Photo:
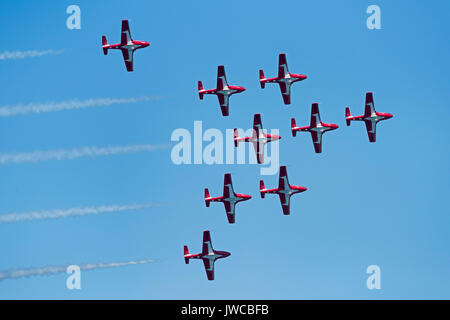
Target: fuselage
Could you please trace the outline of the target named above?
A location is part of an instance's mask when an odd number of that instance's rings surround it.
[[[223,88],[219,90],[219,89],[215,88],[217,89],[200,90],[199,93],[204,94],[213,94],[227,96],[231,96],[232,94],[239,93],[245,91],[245,89],[244,87],[234,86],[228,86],[228,85]]]
[[[393,116],[392,114],[379,112],[372,112],[371,115],[367,116],[363,115],[359,116],[354,116],[346,117],[347,120],[354,121],[368,121],[377,123],[377,122],[388,119],[392,118]]]
[[[247,200],[251,198],[251,196],[243,194],[238,194],[236,193],[235,195],[231,195],[228,197],[224,198],[223,196],[221,197],[212,197],[204,199],[207,201],[220,202],[228,202],[233,204],[238,203],[238,202]]]
[[[150,45],[148,42],[143,41],[131,40],[126,44],[124,45],[120,44],[104,45],[103,48],[108,49],[120,49],[131,50],[133,51],[142,48],[144,48]]]

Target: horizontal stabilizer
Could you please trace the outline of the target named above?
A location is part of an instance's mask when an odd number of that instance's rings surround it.
[[[350,126],[351,120],[347,119],[352,116],[351,115],[349,107],[346,107],[345,114],[346,118],[346,122],[347,126]]]
[[[265,192],[262,192],[266,189],[263,181],[264,180],[260,180],[260,192],[261,198],[264,198],[265,196]]]
[[[187,246],[185,244],[184,249],[185,263],[188,264],[189,264],[189,258],[185,257],[188,255],[189,255],[189,251]]]
[[[263,69],[259,70],[259,76],[261,88],[264,89],[265,87],[265,78],[263,70],[261,70]]]
[[[210,194],[208,188],[205,188],[204,192],[205,194],[205,201],[206,207],[209,207],[210,205],[210,201],[206,199],[210,198]]]
[[[293,129],[297,127],[296,123],[295,118],[291,118],[291,129],[293,137],[295,137],[297,132],[297,131]]]
[[[237,128],[234,128],[234,146],[237,147],[238,147],[238,146],[239,140],[238,142],[239,136]]]
[[[199,97],[202,101],[203,99],[204,94],[200,92],[204,90],[203,86],[201,81],[198,81],[198,85]]]
[[[107,41],[106,36],[102,36],[102,46],[106,46],[108,45]],[[108,51],[108,49],[103,47],[103,51],[104,55],[107,55]]]

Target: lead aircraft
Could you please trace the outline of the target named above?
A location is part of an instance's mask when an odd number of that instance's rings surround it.
[[[392,118],[393,116],[392,114],[379,112],[376,111],[374,106],[373,93],[368,91],[366,94],[365,107],[365,111],[364,115],[358,116],[351,116],[350,110],[347,106],[345,111],[346,123],[349,127],[352,121],[364,121],[366,126],[366,130],[368,134],[369,142],[376,142],[376,126],[379,121],[386,120]]]
[[[237,203],[251,199],[251,195],[241,194],[235,193],[233,187],[230,173],[226,173],[224,176],[224,183],[223,196],[217,197],[211,197],[208,189],[205,187],[205,194],[204,198],[206,207],[210,207],[210,202],[220,202],[224,203],[225,209],[227,216],[228,221],[231,225],[235,223],[235,206]]]
[[[284,104],[290,104],[291,102],[290,96],[292,83],[300,81],[307,79],[307,76],[302,74],[294,74],[289,72],[287,63],[286,54],[282,52],[279,56],[278,72],[278,76],[273,78],[265,78],[263,70],[259,70],[259,75],[261,88],[264,89],[266,83],[278,83],[283,97]]]
[[[290,185],[288,179],[287,171],[286,166],[281,166],[280,168],[279,181],[278,188],[272,189],[266,189],[263,180],[260,180],[260,192],[261,198],[264,198],[266,194],[279,194],[280,201],[284,215],[290,215],[290,197],[294,194],[303,192],[307,190],[307,188],[300,186]]]
[[[123,58],[126,66],[127,71],[129,72],[133,71],[133,57],[134,51],[149,46],[150,44],[149,42],[133,40],[130,33],[129,23],[128,20],[122,20],[121,35],[121,41],[119,44],[115,44],[109,45],[107,42],[106,36],[102,35],[102,46],[104,55],[107,55],[109,49],[118,49],[122,51]]]
[[[229,252],[223,251],[214,250],[212,245],[210,233],[209,231],[204,231],[203,234],[202,252],[197,254],[190,254],[187,245],[184,246],[184,255],[185,263],[188,264],[190,259],[202,259],[203,261],[208,280],[214,280],[214,264],[216,260],[228,257],[230,254]]]

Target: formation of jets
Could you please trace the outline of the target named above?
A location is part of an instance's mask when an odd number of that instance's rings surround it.
[[[340,127],[336,124],[322,122],[318,103],[313,103],[311,107],[310,125],[301,127],[297,126],[295,118],[291,118],[291,131],[294,138],[298,132],[310,132],[315,152],[322,153],[322,137],[325,132],[335,130]],[[261,119],[261,114],[254,114],[252,137],[240,137],[237,127],[234,131],[234,144],[237,148],[240,142],[248,142],[253,144],[258,164],[264,163],[264,149],[266,144],[281,139],[280,135],[269,134],[264,132]],[[266,189],[264,180],[260,180],[260,194],[262,199],[267,194],[278,194],[284,216],[290,214],[290,204],[291,196],[295,194],[305,192],[308,188],[289,184],[286,166],[281,166],[279,172],[278,188]],[[373,92],[366,92],[365,115],[357,116],[351,116],[349,108],[345,108],[345,116],[347,127],[353,121],[364,121],[370,142],[376,142],[376,124],[380,121],[392,118],[393,114],[377,112],[374,107]],[[224,186],[223,195],[219,197],[211,197],[208,189],[206,189],[204,198],[206,206],[210,207],[210,202],[220,202],[224,203],[226,215],[229,223],[233,225],[236,221],[235,214],[235,205],[239,202],[252,199],[250,195],[234,193],[230,172],[226,173],[224,179]],[[305,75],[289,73],[285,54],[279,54],[279,67],[278,78],[265,78],[264,73],[260,69],[260,80],[261,88],[264,88],[266,83],[279,83],[284,103],[290,105],[290,87],[292,83],[306,79]],[[223,117],[229,115],[229,95],[242,92],[246,89],[242,87],[229,86],[226,81],[224,66],[218,66],[217,89],[204,90],[201,80],[198,84],[198,94],[202,100],[204,94],[217,94]],[[214,279],[214,260],[228,256],[229,252],[214,251],[211,245],[209,231],[205,231],[209,240],[204,239],[202,254],[190,255],[185,245],[184,254],[186,263],[192,258],[202,258],[209,281]]]
[[[289,105],[291,101],[291,84],[307,79],[307,75],[290,73],[288,69],[286,54],[282,52],[279,56],[277,77],[271,78],[266,78],[262,69],[259,72],[259,80],[261,88],[264,89],[267,83],[278,83],[280,88],[284,104]],[[212,94],[217,95],[222,116],[229,116],[229,100],[231,95],[244,92],[245,88],[241,86],[233,86],[228,84],[224,65],[219,65],[217,71],[217,84],[215,89],[204,89],[202,82],[198,81],[198,96],[202,101],[205,95]],[[322,135],[326,132],[338,129],[338,124],[325,123],[321,121],[318,103],[313,103],[311,109],[310,126],[297,127],[295,118],[291,118],[291,131],[294,138],[298,132],[310,132],[315,153],[322,153]],[[236,204],[240,202],[250,200],[252,196],[234,192],[232,181],[230,173],[226,173],[224,179],[223,196],[211,197],[208,188],[204,189],[204,200],[207,208],[211,202],[223,202],[228,222],[233,225],[236,221],[235,214]],[[149,42],[133,40],[131,36],[128,20],[122,20],[121,37],[120,43],[109,45],[105,36],[102,36],[102,46],[103,52],[106,56],[109,49],[118,49],[122,51],[124,61],[128,72],[133,71],[133,57],[134,51],[149,46]],[[368,91],[366,94],[364,115],[352,116],[347,106],[345,110],[346,125],[350,127],[351,121],[364,121],[370,142],[376,142],[376,126],[379,121],[390,119],[394,115],[375,111],[373,93]],[[237,128],[234,129],[234,146],[238,147],[239,142],[248,142],[253,144],[258,164],[264,163],[264,149],[266,144],[281,139],[281,136],[265,133],[262,125],[261,114],[254,114],[253,133],[251,137],[240,137]],[[265,194],[278,194],[284,215],[290,215],[290,204],[291,196],[295,194],[305,192],[308,188],[289,184],[286,166],[281,166],[279,172],[278,188],[266,189],[263,179],[260,182],[259,189],[261,198],[265,198]],[[212,246],[210,231],[203,231],[203,237],[202,252],[197,254],[190,254],[187,245],[184,246],[184,255],[185,263],[188,264],[190,259],[202,259],[203,261],[208,280],[214,280],[214,264],[216,260],[230,256],[230,252],[214,250]]]

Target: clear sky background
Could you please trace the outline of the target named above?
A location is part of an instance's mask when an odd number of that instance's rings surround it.
[[[173,165],[169,148],[152,152],[72,160],[0,165],[0,214],[82,206],[142,203],[164,203],[159,207],[136,211],[0,225],[0,270],[57,265],[152,259],[163,259],[151,264],[82,272],[82,290],[66,290],[66,274],[0,281],[0,298],[127,299],[286,299],[335,298],[353,299],[450,298],[449,167],[449,25],[449,1],[286,1],[282,5],[271,1],[198,1],[194,2],[110,1],[1,1],[0,8],[1,51],[62,49],[62,54],[0,62],[0,106],[76,99],[160,96],[160,100],[106,107],[23,116],[0,118],[0,153],[130,144],[168,144],[173,129],[186,128],[192,132],[194,120],[202,120],[204,129],[250,128],[254,113],[261,113],[264,128],[280,128],[280,165],[287,165],[290,183],[307,187],[308,191],[292,198],[291,216],[283,216],[277,196],[260,199],[258,191],[259,165]],[[120,19],[129,19],[133,39],[151,42],[151,46],[135,53],[135,72],[127,73],[119,50],[104,56],[101,49],[101,35],[106,35],[110,43],[120,42]],[[218,64],[225,64],[229,84],[242,85],[248,90],[231,98],[230,117],[222,118],[216,97],[208,96],[200,102],[196,90],[196,80],[202,80],[206,88],[215,87]],[[258,69],[263,68],[267,76],[276,76],[278,53],[286,52],[291,73],[305,73],[309,79],[293,85],[291,106],[284,105],[277,85],[258,86]],[[231,171],[236,192],[251,194],[254,198],[237,206],[236,225],[228,225],[222,204],[203,205],[203,188],[208,186],[212,195],[222,195],[223,174]],[[345,127],[344,108],[349,105],[353,115],[363,114],[365,92],[373,90],[376,110],[395,114],[393,119],[379,123],[376,143],[370,144],[362,122]],[[201,251],[202,231],[210,229],[214,248],[231,252],[231,256],[216,263],[216,281],[208,282],[200,260],[184,265],[182,246],[186,243],[194,254]],[[322,154],[315,154],[309,134],[290,135],[290,117],[296,117],[298,125],[308,125],[312,102],[319,102],[323,122],[338,123],[340,128],[324,135]],[[72,3],[81,6],[81,30],[66,29],[66,7]],[[381,6],[381,30],[366,29],[366,8],[373,3]],[[381,267],[381,290],[366,289],[366,268],[373,263]],[[262,177],[269,188],[277,186],[278,175]]]

